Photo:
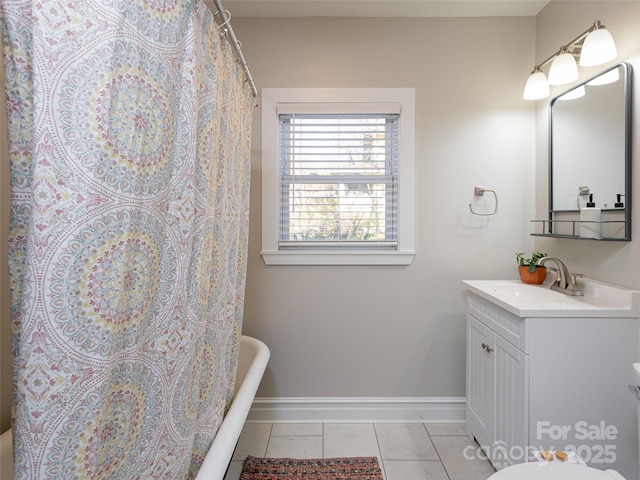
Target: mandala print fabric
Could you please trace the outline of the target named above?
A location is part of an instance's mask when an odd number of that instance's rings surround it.
[[[248,225],[250,130],[253,99],[231,50],[217,30],[212,15],[200,0],[87,0],[71,2],[62,0],[1,1],[12,194],[9,254],[13,322],[15,479],[193,479],[221,422],[233,390],[244,298]]]

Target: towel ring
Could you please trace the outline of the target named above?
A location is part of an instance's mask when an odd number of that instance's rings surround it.
[[[495,206],[493,212],[477,212],[473,210],[472,204],[469,204],[469,208],[472,214],[479,216],[491,216],[496,214],[498,209],[498,198],[496,193],[494,190],[486,189],[476,186],[474,189],[474,195],[478,196],[482,196],[485,192],[489,192],[493,194],[495,199]]]

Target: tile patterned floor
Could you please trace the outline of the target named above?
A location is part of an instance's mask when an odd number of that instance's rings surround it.
[[[437,424],[359,423],[355,424],[331,423],[319,424],[279,423],[269,424],[247,423],[241,435],[225,480],[239,480],[243,461],[247,455],[272,457],[325,458],[347,456],[376,456],[379,460],[386,480],[485,480],[495,471],[489,462],[477,454],[479,447],[466,436],[464,424]]]

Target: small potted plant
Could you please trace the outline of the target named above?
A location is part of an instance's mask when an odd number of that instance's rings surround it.
[[[546,268],[543,266],[536,265],[539,260],[547,256],[547,253],[537,252],[533,252],[530,258],[524,258],[525,253],[520,252],[516,253],[516,257],[518,265],[519,273],[522,282],[530,284],[542,284],[546,277]]]

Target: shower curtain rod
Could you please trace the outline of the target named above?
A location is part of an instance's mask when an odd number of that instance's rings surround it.
[[[216,14],[219,14],[223,22],[217,26],[221,28],[224,27],[223,33],[227,35],[236,55],[237,55],[239,62],[245,73],[246,79],[250,86],[254,97],[258,97],[258,92],[247,63],[242,52],[240,45],[230,24],[231,17],[228,11],[225,10],[222,4],[221,0],[214,0],[217,10]]]

